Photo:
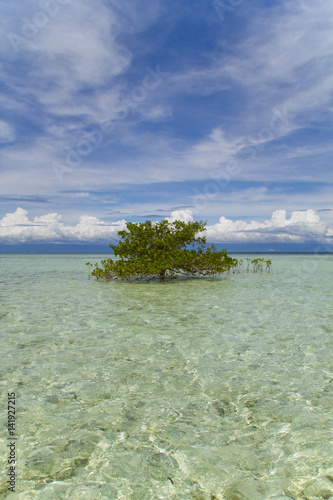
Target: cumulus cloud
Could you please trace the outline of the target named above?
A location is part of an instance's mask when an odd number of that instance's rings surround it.
[[[180,221],[188,222],[193,221],[193,215],[191,210],[187,209],[179,209],[171,212],[171,216],[166,218],[169,222],[173,222],[177,220],[182,220]]]
[[[86,215],[81,216],[77,225],[73,226],[64,224],[61,220],[61,215],[54,213],[46,214],[30,220],[27,215],[27,211],[18,207],[14,213],[8,213],[0,222],[0,241],[12,243],[35,242],[94,242],[110,240],[117,238],[117,232],[126,227],[124,219],[111,224],[105,222],[95,217]]]
[[[239,220],[233,221],[222,216],[217,224],[207,227],[206,234],[208,241],[223,242],[286,242],[303,243],[309,240],[325,239],[330,236],[330,229],[312,209],[301,211],[296,211],[292,212],[288,220],[286,210],[277,210],[273,212],[271,219],[260,222],[253,220],[250,222]]]
[[[319,216],[315,211],[310,209],[302,211],[293,211],[288,219],[286,210],[277,210],[273,213],[271,218],[263,222],[255,221],[247,222],[243,220],[232,221],[221,215],[218,224],[207,226],[205,233],[208,242],[225,243],[235,242],[240,243],[252,242],[259,243],[277,242],[286,243],[303,243],[307,241],[316,240],[324,242],[330,242],[333,235],[333,229],[322,222]],[[18,207],[14,213],[8,213],[0,222],[0,241],[5,243],[42,242],[93,242],[110,241],[118,239],[117,232],[126,228],[126,221],[122,219],[114,223],[108,223],[94,216],[82,215],[76,225],[63,224],[61,215],[56,213],[45,214],[30,220],[27,211]],[[170,217],[165,218],[171,222],[178,220],[182,220],[186,222],[193,221],[192,211],[188,209],[180,209],[172,212]]]

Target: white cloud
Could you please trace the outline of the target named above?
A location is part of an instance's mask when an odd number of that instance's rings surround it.
[[[205,138],[199,142],[188,152],[187,157],[188,164],[193,167],[197,167],[200,169],[205,169],[209,165],[210,169],[215,168],[233,158],[233,157],[237,152],[239,148],[237,145],[237,140],[228,139],[225,132],[221,127],[217,127]]]
[[[244,2],[234,15],[249,7],[251,16],[243,38],[239,32],[225,51],[223,30],[212,51],[205,55],[205,64],[173,64],[158,51],[161,70],[171,72],[166,85],[165,81],[143,101],[131,108],[128,119],[116,121],[115,131],[105,133],[100,147],[94,147],[91,154],[82,154],[76,167],[67,162],[68,151],[77,150],[89,130],[97,130],[100,123],[117,118],[117,104],[128,98],[145,77],[145,63],[140,67],[138,53],[147,49],[144,60],[148,61],[156,47],[143,44],[141,35],[164,7],[160,1],[144,0],[138,4],[131,0],[126,3],[82,0],[59,5],[59,12],[25,44],[16,56],[10,51],[17,70],[10,72],[10,65],[3,64],[4,85],[13,92],[0,95],[0,107],[23,118],[15,132],[8,123],[0,121],[0,142],[12,141],[27,121],[27,133],[22,133],[21,142],[1,148],[0,159],[3,169],[1,183],[3,192],[13,196],[44,195],[55,202],[50,211],[66,205],[68,196],[64,189],[84,192],[113,190],[116,184],[142,184],[217,178],[222,186],[214,196],[204,194],[208,201],[203,217],[221,215],[241,218],[245,210],[256,219],[280,206],[289,210],[310,205],[316,209],[329,206],[331,194],[309,194],[307,189],[302,198],[287,189],[272,200],[271,191],[260,187],[228,193],[223,187],[230,181],[276,181],[331,182],[333,170],[329,168],[333,145],[317,143],[315,137],[327,138],[325,117],[333,110],[328,104],[332,87],[333,8],[327,0],[299,0],[263,9]],[[9,1],[1,8],[9,11],[0,20],[4,51],[11,48],[6,37],[9,30],[20,33],[23,15],[31,20],[42,2],[27,2],[19,8]],[[315,134],[301,145],[296,140],[302,134],[294,134],[292,145],[275,149],[272,140],[281,138],[316,121],[322,123],[323,134]],[[217,106],[189,109],[198,94],[216,100]],[[139,121],[150,120],[155,124],[172,118],[168,127],[144,127],[138,132]],[[186,121],[188,117],[198,120],[198,132],[191,136]],[[53,168],[54,160],[67,167],[60,182]],[[19,71],[21,56],[24,60],[24,85]],[[193,204],[191,192],[182,203]],[[142,44],[135,47],[137,31]],[[274,110],[285,114],[278,120]],[[225,112],[221,104],[230,100]],[[180,128],[178,113],[183,114]],[[234,160],[237,168],[229,167]],[[236,156],[243,149],[244,156]],[[157,51],[162,47],[156,42]],[[177,133],[181,129],[186,135]]]
[[[149,120],[154,122],[158,122],[166,120],[172,117],[172,111],[170,106],[157,105],[150,108],[148,108],[144,113],[144,119]]]
[[[242,119],[229,121],[228,136],[237,138],[268,127],[275,110],[286,110],[289,119],[287,124],[276,129],[272,137],[259,142],[269,142],[273,139],[285,136],[303,126],[305,115],[308,120],[322,119],[322,114],[327,112],[332,93],[333,75],[332,76],[333,11],[332,4],[324,0],[313,1],[309,0],[300,0],[293,2],[283,2],[284,5],[271,5],[268,10],[243,4],[239,9],[248,9],[252,21],[245,32],[245,37],[226,53],[223,41],[220,51],[216,50],[211,56],[210,66],[203,69],[191,69],[173,76],[174,85],[169,87],[173,92],[175,87],[180,94],[184,89],[195,94],[212,94],[225,90],[236,88],[241,89],[241,106],[236,116]]]
[[[35,93],[38,100],[46,106],[49,112],[64,116],[88,116],[91,123],[105,116],[105,107],[110,112],[114,104],[115,98],[115,90],[113,84],[107,93],[104,89],[106,82],[111,82],[113,78],[123,72],[131,60],[131,54],[116,42],[115,38],[119,31],[119,20],[112,10],[103,5],[102,1],[98,0],[92,5],[88,2],[74,3],[62,6],[57,16],[49,21],[48,25],[43,28],[28,45],[29,53],[36,61],[29,75],[30,82],[41,79],[50,83],[43,86],[37,85]],[[88,86],[97,88],[102,85],[102,93],[94,92],[87,99],[84,94],[80,99],[79,92]]]
[[[309,209],[304,211],[296,211],[292,212],[288,220],[286,210],[277,210],[273,212],[271,219],[260,222],[254,220],[250,222],[239,220],[233,221],[222,216],[217,224],[207,227],[206,234],[208,241],[221,242],[294,242],[303,243],[308,240],[325,239],[329,236],[330,230],[326,224],[321,221],[319,216],[313,210]]]
[[[33,221],[28,218],[27,211],[21,208],[17,208],[16,212],[7,214],[0,222],[0,241],[10,242],[11,243],[35,241],[42,242],[58,242],[71,241],[76,242],[80,241],[89,242],[97,242],[101,240],[111,240],[117,237],[117,232],[125,227],[125,221],[121,220],[111,225],[102,221],[96,217],[84,215],[81,216],[78,224],[74,226],[66,225],[61,221],[61,215],[54,213],[43,215],[39,217],[35,217]]]
[[[7,143],[12,142],[14,141],[16,137],[14,129],[11,125],[6,122],[2,120],[0,120],[0,143]]]
[[[96,0],[93,4],[86,0],[78,2],[69,2],[60,5],[56,2],[50,2],[56,9],[52,15],[44,13],[37,3],[33,6],[26,5],[20,10],[5,8],[2,16],[7,22],[0,22],[0,34],[6,42],[0,50],[0,55],[7,59],[18,60],[24,55],[24,63],[31,68],[24,75],[25,81],[23,87],[16,73],[4,69],[3,78],[8,88],[15,93],[10,106],[21,113],[29,113],[34,102],[40,103],[42,112],[58,117],[81,117],[81,126],[112,118],[112,111],[120,97],[120,86],[113,81],[129,66],[132,55],[116,38],[125,26],[125,20],[119,9],[110,8],[101,0]],[[68,124],[56,127],[58,136],[64,134]],[[52,131],[52,120],[48,120],[45,129]],[[11,95],[0,96],[0,100],[11,100]],[[43,25],[38,24],[38,19],[44,19]],[[14,37],[18,37],[19,42],[11,41]],[[76,123],[76,129],[81,127]],[[25,97],[29,94],[29,100]]]
[[[331,242],[330,238],[333,234],[332,228],[327,226],[313,210],[309,209],[304,211],[293,211],[288,219],[285,210],[276,210],[270,219],[263,222],[255,221],[248,222],[241,220],[233,221],[222,216],[217,224],[207,226],[205,233],[208,242],[226,243],[235,242],[247,242],[264,243],[268,242],[301,243],[312,240],[318,240],[325,243]],[[61,215],[54,213],[46,214],[30,220],[27,215],[27,211],[17,207],[16,212],[7,214],[0,222],[0,241],[13,243],[22,242],[92,242],[111,241],[118,238],[117,232],[126,228],[126,221],[122,219],[112,224],[105,222],[94,216],[82,215],[77,225],[69,225],[61,222]],[[172,222],[176,220],[193,221],[193,215],[190,209],[180,209],[172,212],[166,219]]]
[[[17,210],[13,213],[9,213],[1,220],[0,227],[12,227],[14,228],[18,226],[24,225],[31,224],[27,216],[27,211],[22,209],[23,208],[17,208]]]
[[[173,222],[177,220],[180,220],[186,222],[192,222],[193,220],[193,215],[191,210],[187,209],[179,209],[181,210],[176,210],[171,212],[171,216],[165,218],[170,221],[168,222]]]

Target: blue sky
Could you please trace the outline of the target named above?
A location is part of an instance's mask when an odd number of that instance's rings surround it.
[[[121,2],[117,0],[17,0],[14,4],[1,2],[0,31],[1,40],[0,59],[0,244],[102,243],[114,240],[126,221],[160,220],[166,217],[208,221],[207,239],[220,243],[246,245],[255,243],[274,249],[296,245],[307,250],[316,241],[325,251],[333,248],[332,176],[333,9],[331,2],[306,0],[282,1],[254,0],[180,1],[145,0]]]

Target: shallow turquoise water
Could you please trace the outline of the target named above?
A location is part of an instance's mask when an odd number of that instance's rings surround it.
[[[167,283],[104,283],[89,279],[85,261],[100,261],[104,256],[78,255],[0,255],[1,268],[0,283],[2,308],[0,314],[1,342],[0,386],[4,402],[8,392],[15,391],[17,399],[17,485],[15,494],[6,494],[6,478],[2,477],[0,497],[24,499],[210,500],[248,500],[301,498],[309,500],[333,496],[332,432],[332,335],[333,327],[332,294],[333,256],[272,255],[273,272],[231,274],[219,279],[198,279]],[[7,410],[1,413],[1,466],[6,472]]]

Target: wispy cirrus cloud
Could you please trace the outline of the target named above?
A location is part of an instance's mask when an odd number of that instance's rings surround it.
[[[16,136],[14,128],[8,123],[2,120],[0,120],[0,143],[11,143],[15,141]]]
[[[93,5],[87,1],[53,2],[59,7],[55,15],[46,14],[49,20],[14,51],[8,33],[22,34],[22,23],[33,23],[44,2],[24,1],[17,4],[8,3],[1,6],[0,31],[2,69],[0,138],[1,192],[12,211],[17,198],[30,205],[41,198],[47,198],[53,212],[65,205],[71,219],[84,209],[73,196],[69,202],[68,192],[96,193],[84,197],[91,216],[107,219],[109,198],[119,199],[118,211],[126,213],[159,214],[158,210],[177,205],[195,205],[195,192],[203,192],[206,204],[192,208],[195,214],[216,219],[222,213],[233,218],[252,213],[255,217],[270,213],[282,206],[293,212],[300,204],[320,210],[328,203],[333,181],[331,165],[333,150],[331,137],[332,115],[333,8],[322,0],[314,4],[310,0],[280,1],[269,6],[259,1],[243,2],[221,22],[212,4],[194,6],[188,0],[174,7],[162,0],[126,3],[97,1]],[[161,77],[159,85],[153,85],[149,71],[157,71]],[[211,196],[207,187],[215,179],[218,185],[217,195]],[[64,167],[63,175],[56,175],[54,164]],[[322,199],[313,185],[327,183],[321,190]],[[142,84],[148,76],[151,90],[147,90]],[[160,184],[166,185],[162,198]],[[325,212],[326,221],[332,216]]]

